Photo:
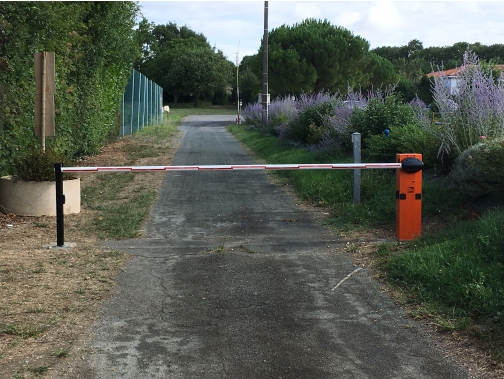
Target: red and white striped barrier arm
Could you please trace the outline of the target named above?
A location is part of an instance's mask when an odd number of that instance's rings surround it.
[[[165,166],[127,166],[93,167],[62,167],[62,172],[72,173],[112,172],[135,172],[170,171],[188,171],[237,170],[290,170],[313,169],[398,169],[402,167],[402,163],[353,163],[349,164],[284,164],[230,165],[223,165]]]

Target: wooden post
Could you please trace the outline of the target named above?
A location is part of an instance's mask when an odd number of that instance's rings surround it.
[[[55,56],[54,52],[39,52],[34,54],[35,62],[35,86],[36,90],[35,97],[35,135],[41,137],[41,145],[43,150],[45,150],[45,136],[55,136],[54,106],[55,84]]]

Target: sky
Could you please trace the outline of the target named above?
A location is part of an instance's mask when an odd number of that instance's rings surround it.
[[[484,45],[504,44],[504,1],[357,1],[293,1],[272,0],[268,2],[268,31],[285,24],[291,26],[307,18],[326,19],[333,25],[343,27],[368,41],[371,49],[384,46],[402,46],[414,39],[421,41],[424,48],[432,46],[450,46],[457,42],[480,43]],[[171,22],[181,26],[186,26],[198,33],[202,33],[207,39],[211,46],[223,51],[225,56],[232,62],[236,62],[237,54],[240,62],[243,56],[257,54],[264,31],[264,1],[185,1],[139,1],[143,17],[157,25]]]

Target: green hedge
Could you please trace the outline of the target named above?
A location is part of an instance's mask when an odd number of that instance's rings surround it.
[[[40,145],[40,138],[34,137],[34,52],[54,50],[56,63],[56,84],[55,109],[56,137],[47,137],[46,142],[47,147],[70,158],[75,158],[97,153],[109,136],[118,136],[116,116],[132,65],[139,52],[133,28],[139,7],[133,2],[0,2],[0,173],[4,175],[13,173],[18,157]]]

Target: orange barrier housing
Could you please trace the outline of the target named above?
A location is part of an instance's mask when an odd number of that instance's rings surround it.
[[[422,170],[414,173],[409,173],[402,169],[397,169],[396,176],[396,236],[399,241],[408,241],[418,238],[421,234],[422,198]],[[422,154],[396,154],[396,162],[401,163],[407,158],[416,158],[421,161],[422,159]]]

